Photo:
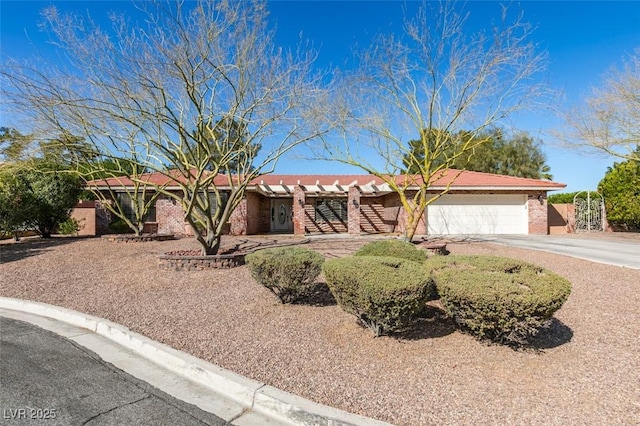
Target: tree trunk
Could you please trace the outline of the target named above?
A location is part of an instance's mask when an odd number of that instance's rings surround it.
[[[201,252],[203,256],[211,255],[215,255],[218,253],[220,246],[221,238],[220,236],[210,235],[212,236],[207,235],[201,242],[202,248]]]
[[[190,225],[196,239],[200,243],[201,247],[201,255],[203,256],[216,255],[220,247],[221,236],[215,232],[211,230],[207,232],[200,230],[194,221],[188,216],[185,219]]]
[[[418,225],[419,225],[422,218],[422,214],[418,214],[418,210],[414,210],[410,212],[407,212],[409,216],[405,227],[404,238],[407,242],[412,242],[413,239],[417,230]],[[417,219],[415,216],[417,215]]]

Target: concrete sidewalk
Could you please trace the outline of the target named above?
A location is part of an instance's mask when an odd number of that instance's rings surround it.
[[[229,424],[241,426],[266,425],[343,425],[381,426],[389,424],[318,404],[244,377],[147,338],[109,321],[63,308],[36,302],[0,297],[0,316],[14,321],[2,320],[2,367],[0,380],[3,384],[1,402],[4,420],[24,424],[31,414],[45,414],[31,409],[57,409],[56,417],[63,422],[45,424],[84,424],[85,420],[99,419],[86,424],[114,425],[119,424]],[[89,405],[89,411],[77,415],[67,403],[78,398],[105,399]],[[48,374],[56,370],[55,364],[60,367],[64,379],[56,384]],[[21,363],[28,369],[38,372],[30,376],[12,372]],[[10,356],[12,368],[5,360],[5,353],[12,350],[27,352],[29,356],[23,355]],[[87,390],[78,396],[75,381]],[[96,377],[96,388],[92,390],[89,384],[94,373]],[[37,327],[51,331],[62,337],[54,338]],[[97,376],[106,377],[106,385],[98,383]],[[48,345],[68,350],[47,350]],[[77,369],[85,372],[74,378],[73,374]],[[5,383],[14,383],[15,388],[5,388]],[[152,415],[154,411],[162,414],[160,418]],[[72,392],[68,398],[63,397],[64,392]],[[40,354],[31,361],[32,354]]]

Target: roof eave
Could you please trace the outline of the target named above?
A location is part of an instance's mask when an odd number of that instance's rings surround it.
[[[567,186],[564,184],[559,184],[555,186],[454,186],[452,185],[449,189],[449,191],[463,190],[482,191],[529,191],[533,190],[538,191],[544,191],[559,190]],[[430,191],[434,190],[439,191],[447,189],[447,186],[431,186],[427,189]]]

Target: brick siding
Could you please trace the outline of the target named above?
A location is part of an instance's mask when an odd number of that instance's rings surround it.
[[[402,206],[398,195],[393,193],[375,197],[363,196],[357,186],[350,187],[347,198],[347,220],[339,220],[328,222],[315,222],[316,197],[309,197],[301,186],[296,186],[293,192],[293,234],[300,235],[315,233],[347,233],[351,234],[370,233],[404,233],[407,221],[407,215]],[[236,235],[262,234],[271,232],[270,209],[270,198],[254,192],[248,192],[231,217],[226,232]],[[182,207],[172,199],[160,198],[156,202],[156,222],[147,224],[145,231],[152,232],[156,231],[161,234],[192,235],[192,230],[184,218]],[[549,216],[550,208],[547,204],[545,191],[537,192],[518,190],[501,193],[506,194],[521,194],[527,196],[528,230],[529,234],[548,234],[550,229]],[[97,235],[109,233],[108,224],[111,220],[111,215],[100,203],[95,202],[95,231]],[[416,231],[417,236],[426,234],[426,217],[423,213]],[[465,190],[452,192],[454,194],[496,194],[496,191],[477,191]],[[542,204],[537,197],[542,196]]]
[[[316,222],[315,220],[316,198],[307,198],[304,207],[304,214],[305,234],[310,233],[348,233],[348,226],[347,221],[341,220],[326,222]]]
[[[157,231],[161,234],[188,235],[193,235],[189,224],[184,221],[184,213],[180,204],[171,199],[159,199],[156,200],[156,218],[158,225]]]
[[[528,194],[527,204],[528,214],[528,220],[529,224],[528,228],[529,234],[544,235],[548,234],[548,211],[546,195],[547,194],[541,193]]]
[[[347,226],[349,234],[353,234],[358,235],[361,231],[361,221],[363,210],[361,195],[359,187],[353,186],[349,188],[347,203],[348,215],[348,222]]]
[[[293,201],[293,219],[294,235],[304,235],[306,232],[306,195],[302,187],[298,185],[294,188]]]

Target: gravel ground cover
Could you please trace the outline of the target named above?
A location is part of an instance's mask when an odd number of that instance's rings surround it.
[[[539,264],[568,278],[574,284],[571,296],[555,317],[551,328],[537,337],[534,350],[516,351],[504,346],[483,344],[460,332],[435,308],[413,333],[398,336],[374,338],[369,331],[360,327],[353,317],[341,311],[319,285],[318,294],[305,305],[281,305],[269,291],[255,283],[246,267],[217,271],[174,272],[157,270],[157,255],[168,251],[196,249],[193,239],[133,244],[108,243],[97,239],[56,238],[50,241],[36,240],[0,244],[0,295],[54,304],[112,320],[149,337],[246,376],[324,404],[401,425],[460,424],[640,425],[640,271],[545,253],[474,242],[449,242],[448,249],[455,254],[487,254],[512,257]],[[368,239],[313,239],[305,246],[318,250],[328,258],[351,254]],[[251,238],[250,241],[227,237],[225,244],[270,244],[288,237]]]

